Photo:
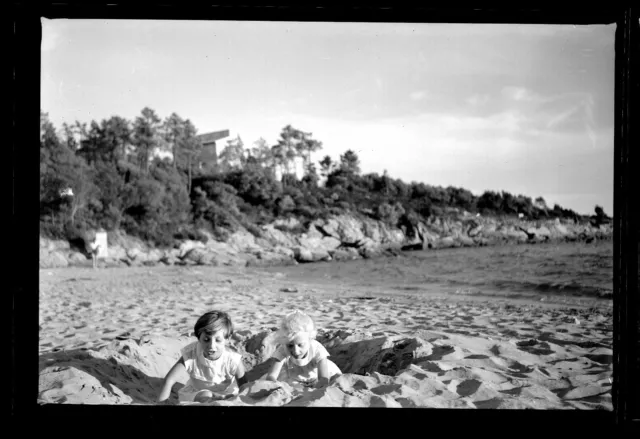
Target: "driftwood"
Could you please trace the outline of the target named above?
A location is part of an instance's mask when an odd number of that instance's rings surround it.
[[[519,229],[525,233],[526,233],[528,239],[531,240],[532,240],[536,238],[536,234],[535,233],[531,233],[527,231],[527,230],[520,226],[518,226],[518,230]]]
[[[422,250],[424,247],[424,243],[422,242],[418,242],[420,243],[409,244],[401,247],[401,250],[403,251]]]
[[[342,241],[338,248],[354,248],[358,249],[359,248],[363,245],[361,241],[362,240],[358,240],[352,243]]]

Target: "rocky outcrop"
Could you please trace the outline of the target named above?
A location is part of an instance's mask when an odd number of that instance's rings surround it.
[[[612,238],[611,224],[579,224],[572,221],[549,220],[545,221],[530,221],[519,219],[500,219],[461,214],[447,217],[430,218],[425,222],[405,223],[400,227],[391,227],[380,221],[357,215],[340,215],[325,219],[316,219],[305,225],[296,219],[280,220],[260,227],[261,236],[257,237],[243,229],[231,234],[226,242],[217,241],[209,232],[201,231],[202,241],[184,240],[173,248],[163,249],[152,248],[139,239],[117,232],[108,232],[109,245],[107,258],[100,260],[100,264],[110,266],[153,265],[244,265],[248,266],[279,265],[325,261],[343,261],[397,254],[401,251],[438,249],[519,243],[535,243],[569,241],[590,241]],[[92,264],[85,255],[74,249],[68,242],[40,238],[40,268],[51,268]]]

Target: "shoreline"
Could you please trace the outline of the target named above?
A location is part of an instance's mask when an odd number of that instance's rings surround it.
[[[348,293],[359,287],[352,284],[334,285],[335,292],[329,293],[325,291],[327,284],[316,280],[304,282],[303,287],[299,288],[299,281],[295,279],[287,279],[286,274],[272,271],[285,266],[271,266],[265,272],[265,267],[245,266],[207,266],[157,265],[155,266],[121,267],[101,267],[95,270],[91,266],[73,267],[39,268],[40,279],[51,275],[63,277],[62,282],[78,279],[78,275],[85,274],[79,280],[98,280],[104,277],[110,277],[112,272],[125,272],[132,275],[159,273],[197,276],[207,272],[204,279],[217,275],[224,276],[240,276],[267,275],[277,285],[275,294],[289,294],[302,293],[310,290],[319,295],[353,297]],[[562,295],[555,293],[538,294],[534,293],[509,293],[473,291],[455,288],[456,291],[430,291],[431,284],[417,290],[398,291],[389,286],[363,287],[367,292],[359,296],[391,297],[408,301],[423,297],[442,299],[463,300],[477,302],[488,301],[497,302],[506,301],[523,304],[538,305],[542,307],[581,307],[612,308],[612,297],[598,297],[587,295]],[[289,269],[304,271],[306,263],[294,267],[286,266]],[[353,261],[332,261],[323,263],[332,264],[345,264]],[[67,276],[61,276],[64,272]]]
[[[435,251],[457,248],[501,247],[519,245],[611,242],[613,236],[612,227],[608,224],[597,225],[557,220],[519,220],[511,218],[476,217],[458,212],[457,216],[432,218],[399,228],[359,215],[342,214],[328,219],[317,219],[304,226],[296,218],[282,219],[260,227],[258,232],[250,233],[244,228],[230,234],[225,241],[218,241],[207,230],[199,230],[200,240],[177,240],[171,248],[158,248],[120,231],[107,232],[108,248],[98,251],[99,259],[109,266],[196,265],[219,266],[223,265],[267,267],[292,265],[325,261],[343,261],[369,259],[409,254],[416,250]],[[71,241],[51,240],[40,236],[40,264],[41,268],[91,265],[91,255],[88,251],[87,237],[79,237]]]

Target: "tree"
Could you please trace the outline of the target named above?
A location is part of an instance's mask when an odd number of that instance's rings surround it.
[[[271,157],[273,158],[274,168],[276,169],[280,169],[282,175],[286,175],[288,167],[287,164],[287,157],[285,149],[283,145],[279,143],[271,147]]]
[[[133,129],[134,137],[134,145],[136,148],[139,167],[146,173],[149,173],[149,167],[151,156],[154,151],[158,146],[160,137],[160,120],[155,111],[146,106],[142,111],[140,116],[136,118]]]
[[[268,146],[267,142],[264,138],[260,138],[254,143],[254,147],[250,151],[250,156],[254,159],[256,164],[264,169],[268,170],[275,179],[275,165],[276,165],[272,151],[272,149]]]
[[[76,140],[75,136],[77,131],[76,132],[75,126],[70,126],[66,122],[62,124],[63,133],[64,137],[64,141],[70,150],[75,151],[80,147],[80,142]]]
[[[75,225],[78,214],[84,211],[91,201],[96,189],[90,176],[90,169],[82,158],[78,156],[72,148],[74,144],[68,138],[66,142],[61,142],[56,133],[46,114],[41,112],[41,165],[40,188],[41,213],[48,213],[54,219],[58,216],[61,220],[59,226],[60,230],[67,221]],[[65,126],[65,134],[69,134],[70,126]],[[70,189],[71,195],[63,195]]]
[[[316,168],[315,164],[310,162],[306,168],[305,176],[303,177],[302,182],[306,187],[311,188],[316,188],[318,184],[319,178]]]
[[[320,173],[323,177],[327,178],[330,173],[334,170],[336,166],[329,155],[327,155],[319,162],[321,169]]]
[[[298,153],[303,159],[303,167],[305,170],[309,169],[309,165],[311,164],[311,153],[318,151],[322,148],[322,143],[316,140],[311,138],[312,133],[307,133],[299,131],[296,138],[297,140],[295,147]]]
[[[261,169],[252,169],[233,169],[224,176],[224,182],[235,189],[235,193],[245,201],[256,206],[268,206],[272,201],[279,191],[276,181],[271,177],[269,173]]]
[[[226,145],[219,155],[219,164],[222,172],[228,172],[234,169],[242,169],[246,161],[244,146],[243,142],[239,135],[234,139],[228,140]]]
[[[597,205],[596,205],[594,210],[597,218],[606,218],[608,217],[601,206]]]
[[[58,188],[47,184],[50,178],[54,173],[51,168],[53,163],[53,157],[63,151],[62,143],[56,134],[55,128],[48,118],[48,114],[41,110],[40,119],[40,202],[42,203],[57,198]]]
[[[300,137],[300,132],[294,129],[291,125],[287,125],[282,130],[280,134],[280,139],[278,139],[277,143],[272,149],[274,155],[277,159],[283,170],[282,175],[291,173],[291,167],[298,153],[296,146],[297,141]]]
[[[500,208],[502,212],[509,214],[517,213],[517,209],[515,201],[515,197],[510,193],[502,190],[502,202]]]
[[[449,195],[449,204],[456,207],[470,211],[475,209],[475,198],[471,192],[463,188],[459,188],[450,186],[446,190]]]
[[[274,155],[283,169],[283,175],[292,173],[292,166],[295,171],[296,158],[302,158],[303,171],[306,170],[311,160],[311,153],[322,149],[322,143],[312,138],[312,133],[304,132],[294,128],[290,125],[286,125],[280,133],[280,138],[277,143],[272,149]]]
[[[347,174],[354,175],[360,175],[360,166],[359,159],[357,155],[354,151],[349,149],[345,153],[340,156],[340,168],[344,170]]]
[[[172,152],[174,169],[177,169],[178,163],[178,158],[179,140],[183,134],[184,126],[184,120],[180,116],[173,112],[168,118],[166,118],[163,124],[163,129],[166,140]]]
[[[132,133],[130,121],[118,116],[113,116],[107,120],[103,120],[101,124],[102,131],[104,138],[106,155],[110,161],[114,162],[118,160],[125,160],[127,156],[127,146],[131,144],[131,137]]]
[[[597,205],[596,205],[594,211],[595,209],[595,225],[599,227],[601,224],[608,223],[610,218],[609,217],[601,206]]]
[[[527,197],[523,195],[517,195],[515,198],[514,203],[518,213],[521,213],[527,216],[527,217],[532,215],[534,211],[534,206],[530,197]]]
[[[500,211],[503,203],[502,197],[499,193],[492,191],[486,191],[477,199],[477,207],[483,212],[492,213],[496,213]]]
[[[543,197],[539,196],[534,201],[535,204],[534,205],[535,207],[541,210],[547,210],[548,208],[546,202]]]
[[[200,154],[202,146],[196,137],[197,131],[192,122],[188,119],[186,119],[183,124],[180,135],[177,139],[178,149],[177,147],[178,156],[173,158],[180,163],[183,163],[183,169],[187,176],[187,193],[191,193],[193,177],[193,165],[197,156]],[[184,157],[184,161],[180,162],[181,157]]]

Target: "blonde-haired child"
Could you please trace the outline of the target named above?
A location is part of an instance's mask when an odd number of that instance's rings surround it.
[[[188,401],[205,402],[215,399],[219,399],[235,392],[234,384],[241,386],[247,382],[240,354],[226,350],[225,346],[234,331],[233,324],[227,313],[219,311],[210,311],[201,316],[194,325],[194,335],[198,340],[184,347],[181,351],[181,357],[174,365],[165,378],[164,384],[158,398],[158,403],[167,400],[172,388],[181,372],[186,370],[190,377],[185,386],[178,391],[179,401]]]
[[[323,387],[328,385],[330,378],[335,375],[341,375],[340,369],[328,358],[329,354],[325,348],[315,339],[317,332],[313,320],[306,314],[300,311],[294,311],[283,318],[280,328],[275,337],[275,342],[281,343],[272,356],[276,361],[271,368],[265,379],[275,381],[279,380],[294,383],[300,383],[306,386]]]

